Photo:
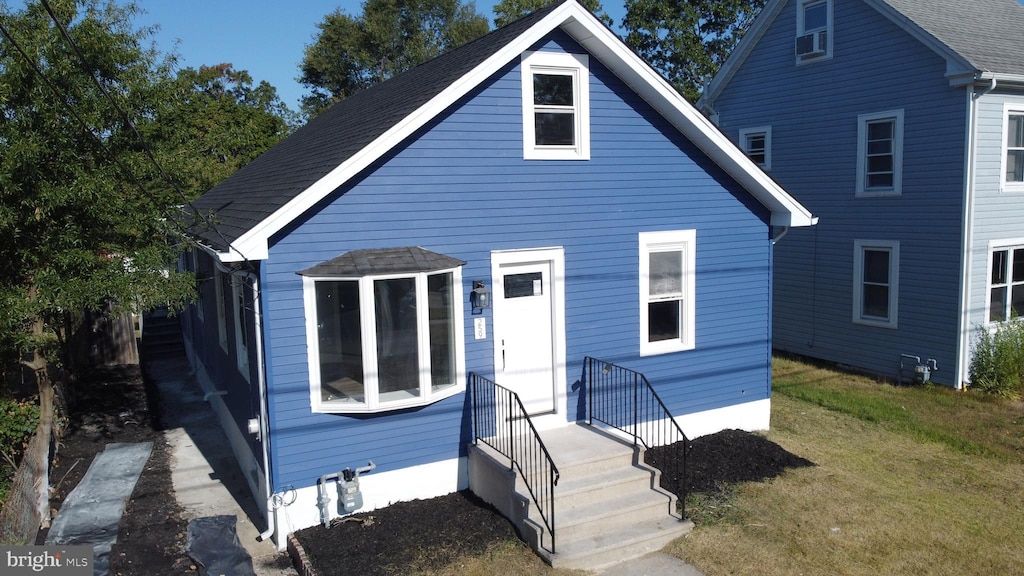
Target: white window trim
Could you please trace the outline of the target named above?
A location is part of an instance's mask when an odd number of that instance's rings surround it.
[[[900,196],[902,192],[903,138],[904,126],[904,109],[858,115],[856,197],[877,197]],[[893,186],[889,188],[867,188],[866,183],[867,153],[867,124],[880,120],[894,120],[893,149]]]
[[[235,347],[237,367],[240,373],[244,376],[247,381],[250,379],[249,366],[248,339],[242,337],[243,331],[243,325],[246,321],[246,317],[244,304],[245,292],[245,280],[232,276],[232,307],[234,321],[235,337]]]
[[[899,263],[900,259],[900,242],[887,240],[854,240],[853,292],[853,323],[858,324],[894,329],[898,328]],[[863,316],[863,255],[865,250],[886,250],[890,251],[889,266],[889,300],[888,319],[869,317]]]
[[[589,56],[585,54],[575,54],[541,51],[531,51],[523,54],[521,60],[521,71],[524,160],[590,160],[589,73]],[[540,146],[536,144],[534,110],[533,77],[534,73],[547,73],[571,75],[574,79],[575,125],[575,146]]]
[[[215,268],[212,274],[215,289],[216,309],[217,315],[218,341],[220,346],[225,353],[228,353],[226,310],[224,299],[223,279],[220,271]]]
[[[640,355],[647,356],[695,349],[695,275],[696,229],[675,231],[639,232],[639,271]],[[680,321],[681,339],[652,342],[648,340],[649,320],[648,316],[649,256],[652,252],[681,250],[683,254],[683,317]]]
[[[759,164],[755,161],[763,170],[771,170],[771,150],[772,130],[771,126],[761,126],[759,127],[740,129],[739,136],[740,147],[749,158],[749,150],[747,147],[747,136],[763,135],[765,143],[764,146],[764,164]]]
[[[1000,191],[1004,193],[1020,193],[1024,192],[1024,182],[1008,182],[1006,179],[1006,169],[1008,146],[1007,141],[1009,126],[1009,116],[1012,114],[1024,115],[1024,108],[1021,104],[1009,103],[1004,103],[1002,121],[1002,127],[1000,135]]]
[[[827,46],[824,54],[815,56],[802,56],[796,55],[795,58],[797,66],[831,60],[833,56],[833,44],[834,34],[833,17],[834,11],[833,0],[825,0],[827,13],[827,22],[825,30],[827,35]],[[807,4],[818,2],[820,0],[799,0],[796,4],[796,36],[798,37],[807,33],[804,24],[804,12],[803,7]]]
[[[991,313],[992,265],[992,253],[999,250],[1009,250],[1024,247],[1024,237],[1003,239],[989,241],[988,245],[984,296],[985,306],[983,320],[983,324],[990,327],[994,327],[1004,322],[990,321]],[[1008,282],[1008,286],[1012,285],[1012,282]]]
[[[369,413],[386,412],[432,404],[465,391],[466,387],[464,303],[460,296],[462,288],[462,268],[355,277],[317,276],[303,276],[303,287],[311,408],[314,413]],[[429,337],[424,337],[429,331],[429,308],[418,299],[417,316],[421,397],[412,400],[381,403],[374,368],[377,364],[376,327],[373,294],[374,281],[379,280],[415,277],[417,298],[427,298],[427,276],[452,273],[456,371],[454,384],[437,393],[433,392],[430,380],[430,360]],[[361,335],[364,370],[365,403],[323,401],[320,386],[321,378],[319,360],[320,355],[317,322],[316,281],[353,281],[359,283]]]

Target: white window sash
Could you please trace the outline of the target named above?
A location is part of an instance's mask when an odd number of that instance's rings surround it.
[[[696,230],[681,230],[677,231],[643,232],[639,233],[639,321],[640,355],[645,356],[690,350],[695,349],[695,274]],[[661,294],[653,296],[649,294],[650,278],[650,254],[664,251],[680,251],[682,255],[682,291],[678,294]],[[650,320],[649,315],[649,304],[657,302],[674,301],[681,301],[680,338],[658,341],[649,341]]]
[[[575,54],[541,51],[525,52],[521,59],[521,79],[522,95],[524,160],[590,160],[589,79],[589,56],[585,54]],[[537,106],[534,102],[534,74],[570,75],[573,79],[573,96],[574,144],[570,146],[566,145],[538,145],[536,141],[535,115],[538,111],[569,112],[570,106]]]

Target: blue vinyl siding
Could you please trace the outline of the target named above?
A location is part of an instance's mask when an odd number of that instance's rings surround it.
[[[774,247],[773,339],[777,348],[895,376],[902,352],[937,359],[941,370],[933,378],[952,385],[957,358],[958,319],[967,106],[964,89],[949,87],[944,60],[863,2],[834,2],[833,59],[797,67],[794,62],[795,12],[791,1],[781,11],[713,105],[723,130],[735,141],[741,128],[772,126],[772,177],[821,220],[815,228],[794,229]],[[898,197],[856,198],[857,115],[904,110],[902,194]],[[899,241],[900,249],[897,330],[853,323],[854,240]]]
[[[301,279],[295,272],[353,249],[417,245],[464,260],[462,296],[466,314],[466,370],[493,375],[490,309],[485,312],[489,338],[474,341],[467,297],[473,279],[491,279],[491,250],[562,246],[565,252],[566,348],[570,419],[579,399],[571,385],[581,377],[583,356],[594,355],[644,372],[677,415],[768,398],[770,247],[768,212],[592,57],[590,61],[591,161],[523,161],[519,59],[515,60],[436,120],[275,237],[265,269],[264,306],[267,328],[268,381],[273,435],[271,444],[273,486],[311,486],[321,474],[374,460],[380,472],[458,457],[469,440],[467,398],[464,393],[422,408],[359,417],[311,413],[310,406]],[[697,229],[696,284],[696,351],[641,358],[639,354],[638,231]],[[565,36],[555,33],[544,48],[582,51]]]

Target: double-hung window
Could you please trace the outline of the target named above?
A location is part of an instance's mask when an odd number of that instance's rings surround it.
[[[418,248],[353,251],[302,272],[305,298],[312,409],[317,412],[376,412],[428,404],[452,395],[463,389],[463,307],[461,297],[461,267],[465,262]]]
[[[748,157],[762,168],[766,170],[771,170],[771,127],[767,126],[740,130],[739,135],[740,144],[741,148]]]
[[[1018,192],[1024,191],[1024,109],[1015,109],[1006,107],[1004,118],[1004,146],[1002,180],[1002,187],[1003,191]]]
[[[696,247],[696,230],[681,231],[647,232],[639,233],[640,340],[640,355],[652,355],[693,349],[695,345],[695,278],[694,267]]]
[[[796,24],[797,36],[795,40],[795,53],[798,64],[831,58],[832,44],[833,0],[799,0],[796,4]]]
[[[241,278],[232,277],[232,296],[234,317],[235,345],[237,368],[247,381],[250,377],[249,368],[249,335],[246,310],[251,307],[247,305],[247,299],[252,297],[246,293],[247,283]]]
[[[856,194],[860,196],[896,196],[901,194],[903,137],[903,109],[887,112],[859,115],[858,120],[858,144]]]
[[[521,60],[524,154],[524,159],[588,160],[590,156],[589,99],[589,60],[587,55],[538,51],[525,53]]]
[[[891,328],[897,328],[898,281],[899,259],[899,241],[878,241],[856,240],[854,250],[853,322],[863,324]]]
[[[991,250],[990,269],[988,322],[1002,322],[1024,316],[1024,242],[1022,245],[1004,246],[995,247]]]

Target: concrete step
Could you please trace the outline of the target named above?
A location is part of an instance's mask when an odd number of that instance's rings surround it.
[[[618,495],[632,491],[644,491],[654,488],[658,479],[658,472],[645,466],[641,467],[634,465],[615,470],[583,475],[563,475],[555,491],[559,507],[573,508],[594,501],[600,501],[614,498]]]
[[[542,545],[533,547],[543,559],[554,567],[588,570],[596,570],[659,550],[673,540],[689,533],[693,527],[693,523],[688,520],[683,521],[667,515],[659,519],[614,526],[590,537],[572,540],[564,539],[560,528],[556,526],[556,554],[550,552],[550,536],[541,528],[528,519],[525,524],[529,531],[536,535]]]

